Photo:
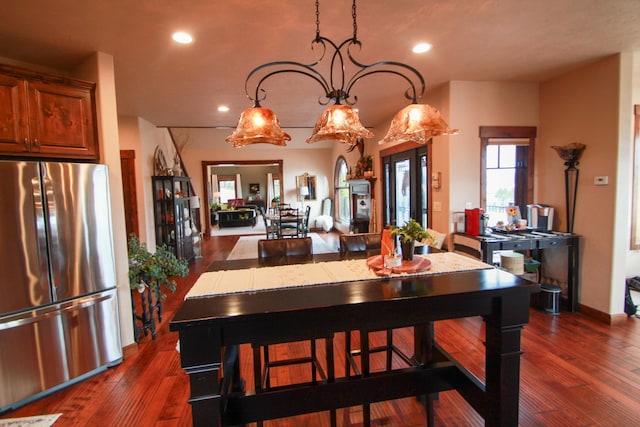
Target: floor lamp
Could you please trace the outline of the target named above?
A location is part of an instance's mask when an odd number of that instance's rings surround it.
[[[579,164],[579,159],[586,146],[579,143],[573,143],[563,146],[551,146],[565,162],[566,168],[564,172],[565,180],[566,214],[567,222],[567,232],[573,233],[573,229],[575,216],[576,202],[578,183],[579,171],[576,166]]]

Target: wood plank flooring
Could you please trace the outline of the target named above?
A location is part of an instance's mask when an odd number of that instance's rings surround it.
[[[520,426],[640,426],[640,319],[631,318],[621,326],[608,326],[583,315],[564,312],[557,316],[550,316],[532,308],[530,324],[525,327],[522,336]],[[102,373],[0,416],[6,418],[63,413],[54,426],[191,426],[188,379],[181,369],[176,348],[177,334],[169,332],[168,324],[189,288],[213,260],[224,260],[237,240],[237,235],[205,238],[202,258],[192,263],[190,275],[180,281],[178,291],[167,299],[162,323],[155,340],[148,336],[143,339],[136,352],[126,357],[123,363]],[[436,338],[440,344],[482,379],[484,375],[483,323],[480,318],[436,322]],[[424,410],[414,398],[372,404],[372,426],[426,426]],[[483,421],[456,392],[444,392],[435,403],[436,426],[482,426]],[[328,412],[266,422],[265,426],[306,427],[329,426]],[[305,380],[310,374],[306,367],[276,368],[273,379],[274,384]],[[361,407],[338,410],[338,426],[362,426]],[[306,354],[308,345],[296,343],[271,347],[271,354],[276,358]],[[248,383],[252,384],[251,352],[249,346],[242,346],[241,370]],[[336,372],[339,376],[344,370],[343,333],[335,337]],[[399,329],[394,334],[394,341],[410,353],[412,336],[411,329]],[[331,244],[338,245],[337,234],[319,234]],[[372,334],[372,344],[382,343],[381,334]],[[373,365],[379,367],[383,360],[374,360]]]

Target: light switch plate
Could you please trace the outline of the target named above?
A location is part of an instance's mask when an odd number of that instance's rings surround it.
[[[594,184],[597,185],[608,185],[608,176],[596,176],[594,179]]]

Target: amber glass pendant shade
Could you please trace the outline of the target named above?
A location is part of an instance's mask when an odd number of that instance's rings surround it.
[[[241,147],[253,144],[266,143],[281,146],[286,146],[285,141],[290,141],[291,137],[280,128],[279,120],[273,111],[267,108],[256,106],[243,111],[240,117],[237,128],[231,135],[226,138],[226,142],[232,142],[234,147]]]
[[[387,134],[379,143],[381,144],[393,142],[408,142],[410,141],[425,144],[431,137],[442,135],[451,135],[459,133],[457,129],[450,129],[438,110],[430,105],[424,104],[412,104],[400,110],[394,117]]]
[[[327,108],[316,122],[312,135],[305,142],[312,143],[327,140],[333,140],[349,144],[355,146],[357,138],[373,138],[373,133],[368,130],[361,124],[357,110],[352,107],[345,105],[337,104]]]

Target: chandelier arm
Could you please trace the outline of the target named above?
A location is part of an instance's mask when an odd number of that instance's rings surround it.
[[[425,90],[425,85],[422,76],[415,70],[414,70],[420,82],[420,92],[417,91],[416,82],[400,70],[382,68],[381,67],[392,65],[398,65],[402,68],[412,68],[399,63],[381,62],[369,65],[355,73],[351,78],[348,83],[345,90],[348,94],[358,81],[367,76],[380,73],[397,75],[405,80],[410,86],[405,92],[405,97],[415,103],[417,102],[417,99],[423,97]]]
[[[322,74],[316,70],[310,65],[292,61],[278,61],[261,65],[253,70],[248,76],[245,82],[245,92],[247,96],[251,101],[256,102],[263,101],[266,97],[266,91],[261,88],[262,83],[270,77],[277,74],[288,73],[296,73],[308,76],[320,84],[326,95],[328,98],[331,91],[331,88]],[[283,66],[287,66],[298,67],[296,68],[287,68],[279,69],[270,72],[261,77],[257,83],[255,89],[255,97],[251,97],[249,94],[248,85],[250,79],[259,70],[270,67],[281,67]],[[264,97],[259,97],[260,92],[264,93]]]

